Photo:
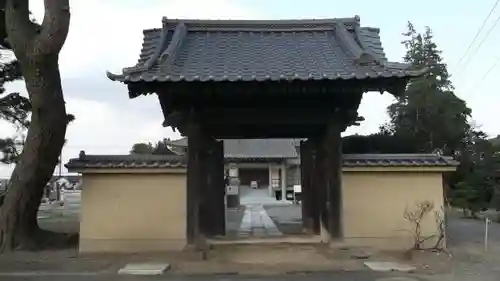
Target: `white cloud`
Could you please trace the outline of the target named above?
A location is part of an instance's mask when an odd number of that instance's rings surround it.
[[[72,0],[71,5],[72,16],[69,36],[60,56],[61,70],[65,76],[76,76],[88,71],[104,74],[106,70],[119,71],[125,66],[130,66],[136,62],[142,42],[142,30],[148,28],[160,28],[163,15],[169,18],[230,18],[234,19],[241,18],[258,18],[259,14],[253,13],[249,9],[238,6],[235,1],[227,0],[212,0],[208,1],[196,0],[171,0],[167,1],[151,0],[145,5],[143,1],[111,0],[104,1],[96,0]],[[41,7],[36,10],[41,14]],[[37,3],[42,1],[36,0]]]
[[[60,66],[67,105],[67,111],[75,115],[77,119],[68,127],[67,136],[68,141],[63,151],[63,161],[76,156],[81,149],[89,153],[110,154],[127,153],[133,143],[141,141],[152,141],[167,137],[179,137],[172,130],[161,126],[163,119],[159,105],[154,96],[142,97],[132,100],[128,99],[126,87],[108,80],[105,76],[106,69],[117,72],[124,67],[133,65],[137,59],[142,42],[142,29],[161,27],[161,20],[164,15],[170,18],[257,18],[261,16],[231,0],[191,1],[172,0],[168,1],[158,0],[148,0],[145,6],[144,1],[118,0],[99,1],[95,0],[72,0],[71,5],[71,23],[68,38],[60,56]],[[30,4],[35,17],[40,21],[43,16],[43,0],[31,0]],[[8,124],[0,121],[0,136],[8,136],[15,132]],[[0,178],[9,176],[12,167],[0,164]],[[18,82],[9,86],[9,90],[25,92],[23,82]]]
[[[255,11],[230,0],[148,0],[146,4],[139,0],[71,0],[72,16],[70,30],[67,41],[60,55],[60,65],[68,112],[76,115],[76,120],[68,127],[67,136],[68,141],[63,150],[63,162],[78,155],[80,150],[95,154],[114,154],[127,153],[133,143],[141,141],[153,141],[166,137],[179,136],[161,125],[163,118],[157,99],[153,96],[140,97],[129,101],[126,86],[107,80],[105,71],[121,72],[121,68],[133,65],[137,60],[142,41],[142,30],[148,28],[160,28],[163,15],[172,18],[249,19],[270,18],[262,11]],[[359,132],[363,133],[376,131],[379,125],[385,121],[385,109],[391,98],[389,94],[381,96],[373,93],[365,94],[360,111],[368,119],[359,127],[350,129],[349,133]],[[37,18],[41,19],[43,15],[43,0],[31,0],[32,10]],[[0,137],[14,133],[11,127],[0,121]],[[12,167],[0,165],[0,178],[9,176]],[[10,85],[9,90],[25,92],[23,82]]]
[[[166,137],[180,137],[169,128],[163,128],[161,125],[162,115],[159,109],[156,118],[144,117],[139,111],[133,112],[127,112],[106,103],[80,98],[66,98],[67,110],[76,116],[76,120],[68,126],[67,135],[68,140],[63,150],[63,163],[66,163],[69,159],[78,155],[79,151],[84,150],[90,154],[119,154],[128,153],[133,143],[140,142],[146,142],[160,139]],[[0,130],[3,135],[9,135],[15,132],[11,126],[4,122],[0,122]],[[0,165],[0,178],[8,176],[13,168],[12,166]]]

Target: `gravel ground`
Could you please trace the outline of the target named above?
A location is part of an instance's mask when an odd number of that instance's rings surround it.
[[[461,213],[453,212],[449,214],[448,223],[448,246],[453,256],[450,266],[451,268],[451,273],[445,274],[440,274],[426,277],[427,280],[444,281],[500,281],[500,224],[494,223],[489,226],[489,245],[487,253],[484,249],[484,232],[485,226],[484,221],[461,218]]]
[[[448,219],[448,245],[453,257],[447,264],[448,270],[443,272],[449,272],[418,276],[421,280],[444,281],[498,281],[500,274],[500,224],[494,223],[490,225],[489,245],[487,253],[484,249],[484,221],[461,218],[460,212],[453,212]],[[300,210],[300,205],[291,205],[287,206],[265,206],[266,210],[283,233],[301,233]],[[64,232],[73,232],[78,231],[78,216],[70,215],[55,215],[39,219],[41,227]],[[228,212],[228,233],[234,236],[244,214],[244,207]],[[35,271],[38,266],[36,262],[30,262],[28,267],[20,260],[16,267],[10,267],[15,265],[10,263],[9,270],[29,270],[31,266]],[[66,253],[61,257],[59,265],[74,259],[70,263],[79,268],[81,264],[77,265],[76,259],[71,258],[77,253]],[[0,276],[0,280],[47,280],[40,277],[34,277],[18,279],[12,275],[8,278]],[[116,280],[89,276],[81,277],[77,276],[68,280]],[[89,270],[100,269],[102,265],[96,261],[89,264]],[[218,278],[212,280],[226,279],[224,280],[246,280],[242,277]],[[9,264],[6,259],[0,258],[0,266]],[[272,280],[291,280],[290,277],[277,277]],[[367,275],[365,279],[360,278],[353,280],[376,280]],[[436,266],[432,260],[426,260],[432,266]],[[122,279],[126,280],[143,280],[141,279]],[[315,281],[316,277],[307,278]],[[50,278],[57,281],[59,277]],[[67,280],[65,276],[59,280]],[[58,266],[54,262],[54,269]],[[39,256],[34,254],[35,259]],[[181,280],[191,280],[187,278]]]
[[[500,281],[500,223],[492,223],[489,228],[488,252],[484,251],[484,235],[485,225],[484,221],[462,218],[460,211],[452,211],[448,218],[448,246],[453,258],[449,261],[443,262],[443,257],[432,259],[427,255],[428,260],[421,263],[427,262],[431,267],[436,267],[436,274],[423,276],[419,276],[424,280],[447,281]],[[283,233],[302,233],[301,224],[301,216],[300,205],[293,205],[289,206],[265,206],[266,211]]]
[[[161,280],[184,281],[271,281],[323,281],[325,280],[340,281],[416,281],[420,279],[386,279],[392,277],[396,276],[392,274],[381,274],[362,271],[364,272],[348,272],[324,273],[288,275],[274,276],[246,276],[210,275],[188,276],[136,276],[101,275],[43,275],[21,276],[0,276],[0,280],[13,281],[21,280],[34,281],[43,281],[47,280],[56,281],[118,281],[149,281]]]

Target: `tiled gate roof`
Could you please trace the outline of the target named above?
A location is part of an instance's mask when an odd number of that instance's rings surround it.
[[[86,155],[83,151],[78,158],[70,159],[66,166],[70,170],[92,168],[104,169],[137,168],[141,169],[148,168],[156,169],[167,168],[187,168],[187,160],[185,156],[159,155]],[[441,156],[434,154],[345,154],[343,157],[343,167],[453,167],[458,165],[458,162],[448,157]],[[298,158],[295,158],[295,164],[299,164]]]
[[[187,168],[187,160],[185,156],[171,155],[144,155],[140,154],[122,155],[87,155],[83,150],[77,158],[70,159],[68,163],[64,166],[69,170],[74,169],[86,169],[102,168],[106,169],[127,168],[137,168],[141,169],[148,168]]]
[[[183,19],[173,20],[164,18],[162,28],[144,30],[143,46],[136,66],[123,69],[123,73],[117,75],[108,73],[110,79],[127,83],[140,82],[219,81],[271,81],[294,80],[351,80],[398,77],[403,78],[421,75],[426,70],[414,70],[409,64],[388,62],[381,44],[379,29],[360,26],[360,20],[358,16],[351,18],[341,18],[314,20],[267,20],[263,21],[239,20],[187,20]]]

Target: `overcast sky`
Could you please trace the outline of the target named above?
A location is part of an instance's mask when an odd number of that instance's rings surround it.
[[[358,0],[354,1],[320,0],[301,1],[297,0],[146,0],[72,0],[71,5],[72,16],[69,36],[60,56],[60,63],[64,91],[68,112],[76,115],[76,120],[69,126],[67,136],[68,142],[63,151],[63,161],[76,156],[81,149],[90,154],[112,154],[127,153],[134,142],[153,141],[166,137],[180,137],[169,129],[161,126],[163,119],[156,96],[142,96],[130,101],[125,85],[107,80],[105,73],[107,69],[118,74],[122,68],[135,64],[141,46],[143,29],[160,27],[162,17],[175,18],[248,19],[321,18],[360,16],[362,26],[380,27],[384,48],[390,60],[400,61],[404,51],[401,34],[404,30],[409,19],[421,30],[427,25],[433,29],[436,41],[449,65],[458,94],[473,110],[473,116],[486,132],[493,136],[500,132],[500,128],[495,121],[500,100],[496,92],[495,78],[500,75],[500,67],[494,68],[487,77],[485,74],[499,58],[500,28],[494,28],[475,56],[468,56],[465,62],[470,59],[470,63],[457,64],[493,4],[493,0],[476,1],[420,0],[417,6],[410,6],[416,1],[407,1],[381,0]],[[366,93],[361,104],[360,112],[366,119],[362,126],[349,129],[347,133],[374,133],[387,118],[386,108],[392,101],[390,94]],[[31,8],[37,18],[41,19],[43,15],[43,0],[31,0]],[[0,137],[14,135],[14,130],[6,123],[0,121]],[[9,176],[13,167],[0,164],[0,178]],[[479,39],[478,44],[500,13],[500,8],[493,15]],[[25,92],[23,82],[9,85],[8,90]]]

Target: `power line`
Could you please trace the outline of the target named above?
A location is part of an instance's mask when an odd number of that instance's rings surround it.
[[[471,92],[475,90],[475,88],[481,84],[487,77],[500,63],[500,56],[493,64],[483,75],[473,86],[470,91],[466,91],[469,92]]]
[[[497,0],[492,7],[484,20],[482,24],[476,33],[466,50],[456,65],[457,68],[460,64],[465,58],[468,53],[471,49],[477,39],[485,26],[487,22],[496,8],[497,6],[500,2],[500,0]]]
[[[482,39],[477,47],[469,57],[466,61],[458,75],[462,73],[467,67],[468,65],[477,53],[478,51],[489,36],[491,33],[493,31],[500,21],[500,14],[495,20],[494,24],[493,24]]]

